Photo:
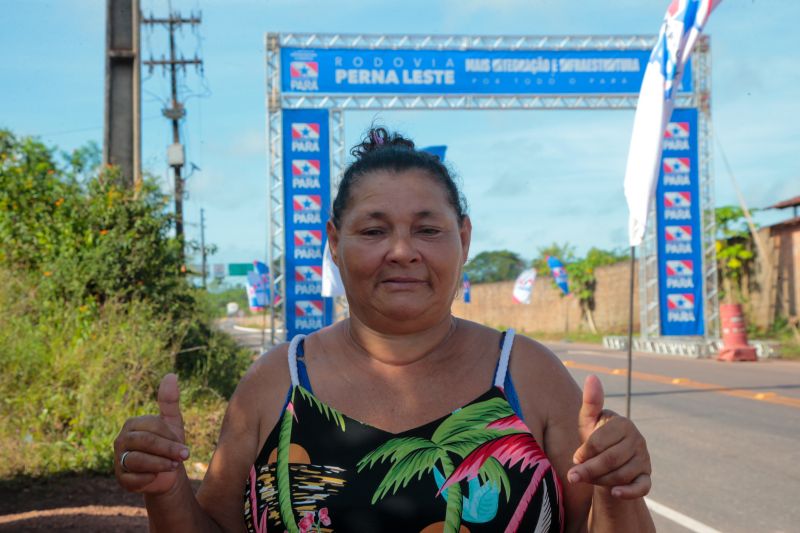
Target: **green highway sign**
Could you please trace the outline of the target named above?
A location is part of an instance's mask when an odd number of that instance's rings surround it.
[[[253,263],[229,263],[228,266],[228,276],[245,276],[251,271],[255,270]]]

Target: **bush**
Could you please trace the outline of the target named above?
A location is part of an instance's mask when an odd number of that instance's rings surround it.
[[[191,445],[205,455],[212,449],[224,405],[250,361],[250,353],[237,347],[232,339],[210,327],[213,316],[200,290],[191,286],[182,273],[181,244],[170,235],[172,220],[166,209],[167,200],[149,180],[137,194],[118,187],[118,176],[112,167],[91,175],[87,170],[95,150],[81,149],[66,157],[62,165],[57,164],[53,151],[32,138],[18,138],[0,129],[0,304],[3,310],[0,335],[0,476],[19,474],[33,475],[72,471],[107,471],[111,468],[113,440],[126,417],[157,412],[155,396],[159,381],[166,372],[178,370],[184,398],[188,399],[187,420],[204,440]],[[205,413],[213,415],[204,427]]]
[[[0,345],[3,351],[0,360],[0,396],[4,397],[0,410],[0,476],[12,473],[35,474],[82,470],[108,470],[111,465],[111,444],[126,417],[151,411],[154,407],[155,389],[162,375],[171,369],[172,361],[168,350],[170,329],[164,322],[154,318],[147,306],[136,302],[124,305],[108,302],[95,317],[89,317],[86,306],[67,306],[53,313],[38,312],[37,290],[6,271],[0,271],[0,302],[5,318],[0,324]]]

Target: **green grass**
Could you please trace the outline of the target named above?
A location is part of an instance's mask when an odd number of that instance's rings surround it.
[[[533,331],[521,330],[516,332],[540,342],[571,342],[593,344],[602,344],[603,337],[612,334],[608,333],[592,333],[588,331],[571,331],[567,333],[562,332],[558,333],[550,332],[539,332]],[[504,332],[509,327],[502,325],[489,326]]]
[[[0,305],[4,309],[0,325],[0,478],[23,476],[42,476],[72,472],[111,472],[113,442],[127,417],[158,412],[155,397],[158,384],[165,373],[173,371],[178,350],[174,335],[174,324],[154,314],[149,306],[138,301],[122,305],[111,302],[94,311],[82,305],[43,306],[37,299],[35,285],[0,269]],[[226,397],[215,389],[231,389],[249,360],[239,360],[240,354],[226,345],[229,340],[211,337],[222,358],[217,362],[217,350],[198,351],[203,359],[194,369],[195,374],[181,382],[189,444],[193,451],[193,461],[207,462],[214,447],[226,403]]]

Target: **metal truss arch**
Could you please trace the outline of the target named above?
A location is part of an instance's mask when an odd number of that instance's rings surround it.
[[[281,48],[346,50],[511,51],[578,51],[651,50],[658,39],[654,35],[602,36],[540,36],[394,35],[295,33],[267,33],[266,38],[266,94],[269,161],[269,260],[272,267],[280,265],[281,271],[273,280],[276,298],[271,303],[272,341],[286,317],[283,307],[286,286],[283,274],[284,244],[281,110],[286,109],[326,109],[330,111],[331,190],[335,191],[344,168],[346,153],[344,135],[344,113],[349,110],[566,110],[635,109],[638,99],[638,85],[628,92],[581,94],[555,94],[357,93],[281,92]],[[710,112],[710,40],[704,35],[698,42],[692,57],[692,92],[678,93],[675,103],[676,108],[695,108],[699,109],[698,128],[698,150],[701,222],[702,228],[705,338],[717,338],[719,333],[717,275],[714,242],[713,180],[711,171]],[[656,223],[653,210],[644,240],[637,253],[639,261],[639,307],[642,339],[654,339],[660,336],[659,298]]]
[[[268,39],[272,38],[278,47],[314,48],[406,50],[555,50],[607,50],[652,49],[656,42],[656,36],[646,35],[612,36],[606,35],[561,36],[487,35],[483,36],[465,35],[428,35],[406,34],[389,35],[359,34],[286,33],[268,33]]]

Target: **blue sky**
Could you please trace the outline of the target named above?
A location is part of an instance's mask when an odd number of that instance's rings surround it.
[[[220,247],[211,263],[248,262],[266,255],[267,230],[264,32],[556,35],[657,34],[668,0],[583,0],[577,3],[552,0],[458,0],[421,1],[337,0],[172,0],[171,6],[184,12],[202,10],[203,22],[197,35],[186,28],[178,45],[187,58],[197,53],[206,61],[204,78],[189,70],[182,86],[189,116],[181,128],[189,161],[200,167],[188,179],[185,208],[188,238],[199,238],[199,209],[206,211],[206,241]],[[626,247],[627,212],[621,187],[634,111],[418,111],[346,112],[346,142],[351,146],[374,119],[410,135],[419,145],[448,144],[448,159],[459,176],[468,200],[474,228],[472,255],[485,250],[507,248],[531,259],[539,248],[555,241],[571,243],[582,253],[592,246],[613,248]],[[713,167],[717,205],[736,203],[735,193],[718,149],[721,143],[750,207],[761,207],[800,194],[800,56],[797,45],[800,4],[797,0],[724,0],[712,16],[705,32],[712,37],[712,119],[716,137]],[[0,126],[41,138],[45,143],[69,150],[91,140],[102,142],[105,0],[0,0],[3,15],[0,21]],[[143,73],[143,160],[145,168],[162,179],[166,191],[172,189],[166,162],[166,147],[172,140],[168,121],[159,114],[170,90],[165,75]],[[142,31],[143,54],[159,56],[168,50],[164,30]],[[163,15],[169,10],[167,0],[140,0],[143,11]],[[787,218],[789,213],[759,213],[761,224]]]

